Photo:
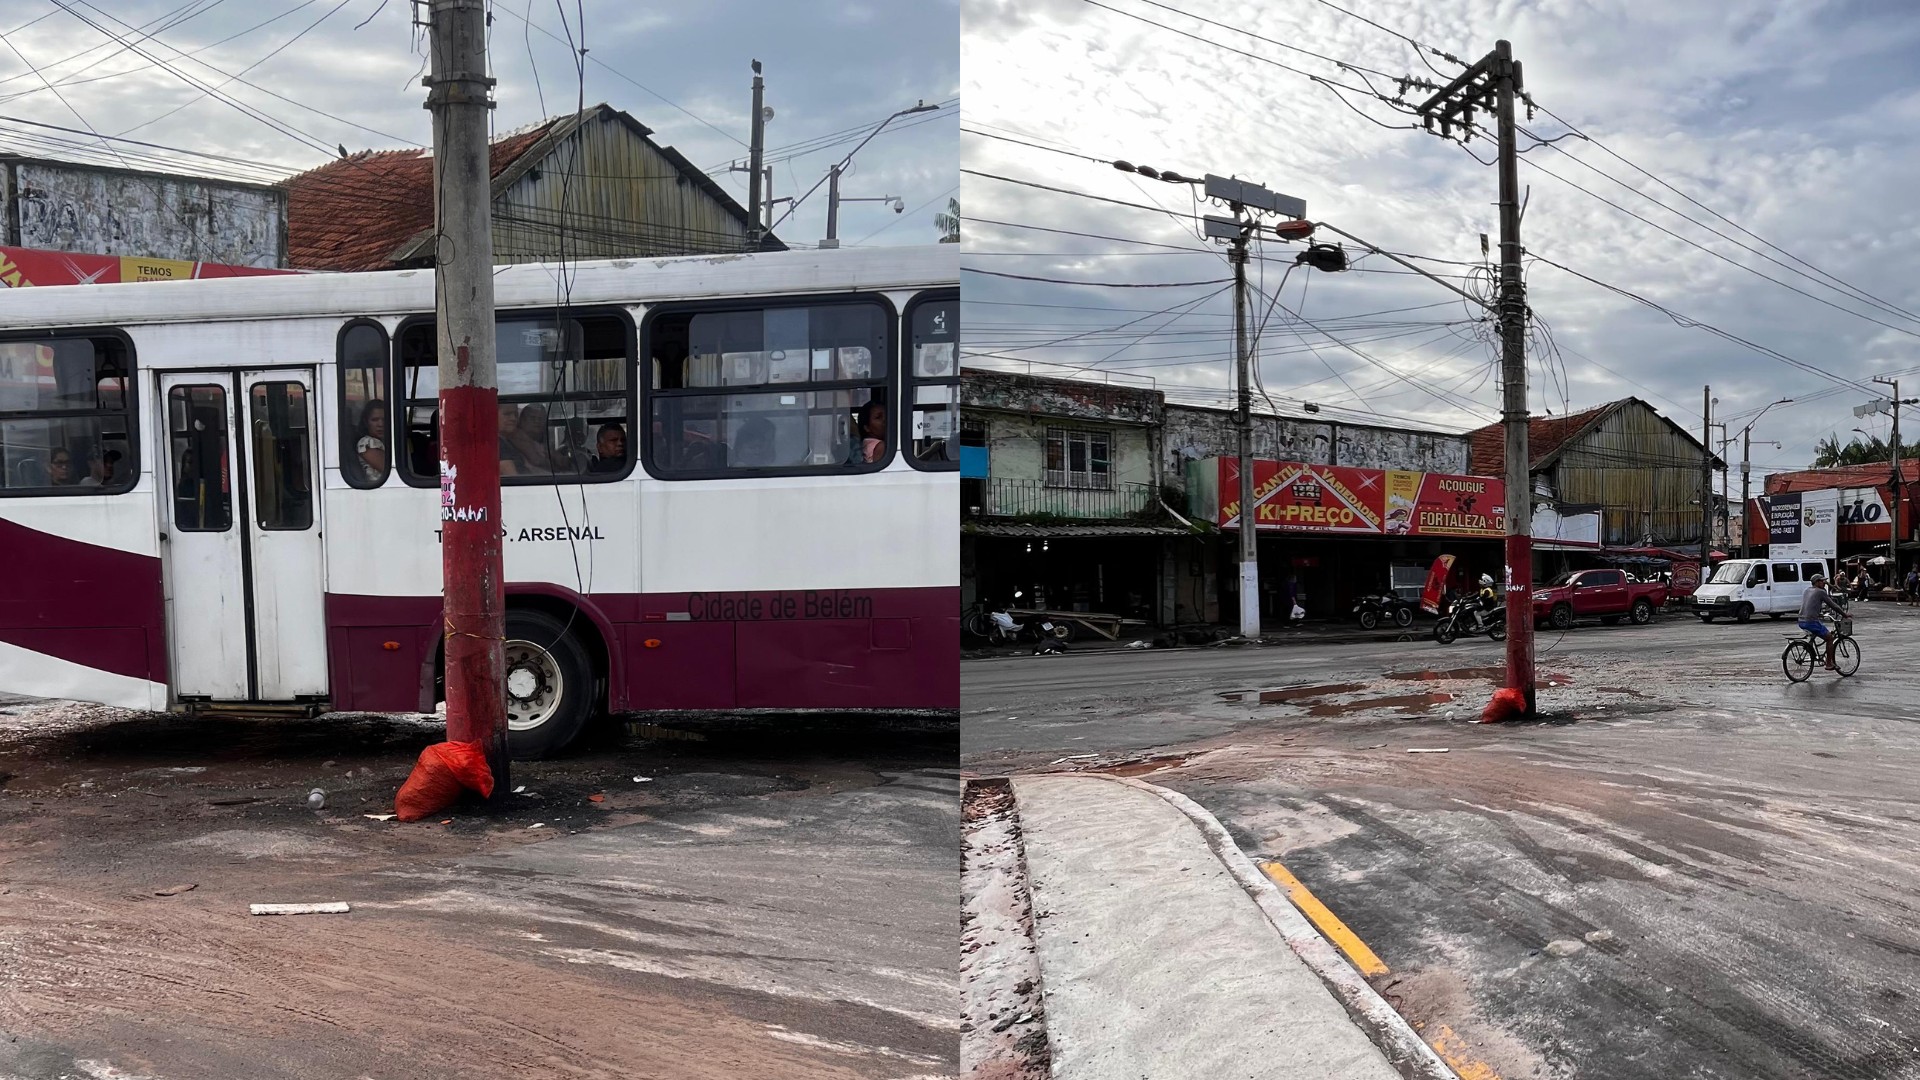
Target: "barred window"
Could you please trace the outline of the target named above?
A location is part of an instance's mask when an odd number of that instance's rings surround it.
[[[1106,490],[1111,488],[1111,436],[1109,432],[1059,428],[1049,428],[1045,442],[1045,485],[1053,487]]]

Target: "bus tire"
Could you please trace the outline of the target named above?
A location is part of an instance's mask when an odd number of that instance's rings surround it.
[[[563,623],[542,611],[510,608],[505,617],[505,666],[510,756],[517,760],[535,760],[559,753],[574,740],[596,709],[596,676],[586,647]]]

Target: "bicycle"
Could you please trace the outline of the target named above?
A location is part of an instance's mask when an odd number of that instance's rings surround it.
[[[1782,656],[1783,670],[1790,681],[1796,683],[1804,682],[1811,677],[1816,666],[1821,663],[1818,637],[1810,631],[1803,631],[1799,636],[1791,639]],[[1860,661],[1859,647],[1852,635],[1852,617],[1843,615],[1836,618],[1832,633],[1832,653],[1837,673],[1843,678],[1852,676],[1858,669]]]

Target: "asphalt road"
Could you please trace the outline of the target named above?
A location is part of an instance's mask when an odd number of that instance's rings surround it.
[[[0,1078],[15,1080],[245,1080],[419,1076],[904,1078],[951,1076],[957,1071],[954,948],[958,790],[951,724],[907,730],[864,722],[618,729],[560,761],[516,764],[513,793],[497,808],[465,802],[434,822],[376,821],[434,728],[400,717],[251,721],[154,716],[81,706],[14,701],[0,707]],[[252,918],[250,902],[349,901],[348,915]],[[313,787],[327,791],[325,810],[306,808]]]
[[[1433,1039],[1444,1037],[1467,1076],[1596,1078],[1920,1078],[1920,728],[1913,672],[1920,664],[1920,609],[1855,605],[1864,665],[1851,681],[1820,672],[1809,685],[1789,686],[1778,664],[1790,623],[1711,624],[1670,616],[1650,627],[1586,627],[1541,637],[1542,721],[1502,726],[1467,725],[1490,696],[1501,647],[1478,640],[1442,648],[1432,640],[984,661],[963,666],[963,767],[975,773],[1115,767],[1185,792],[1221,818],[1249,854],[1280,858],[1393,969],[1375,984]]]

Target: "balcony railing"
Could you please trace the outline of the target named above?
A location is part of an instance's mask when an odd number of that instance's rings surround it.
[[[983,483],[981,512],[984,516],[1003,518],[1048,518],[1090,520],[1122,519],[1147,515],[1155,502],[1154,488],[1149,484],[1115,483],[1104,489],[1073,488],[1052,486],[1037,480],[989,478]]]

